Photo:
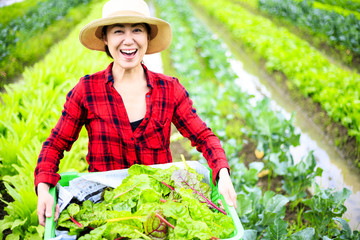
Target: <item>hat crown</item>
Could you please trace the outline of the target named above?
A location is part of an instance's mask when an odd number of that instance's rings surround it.
[[[150,11],[148,6],[144,0],[110,0],[103,6],[102,15],[103,18],[118,15],[126,15],[130,12],[132,12],[132,14],[136,13],[138,15],[149,17],[150,17]]]

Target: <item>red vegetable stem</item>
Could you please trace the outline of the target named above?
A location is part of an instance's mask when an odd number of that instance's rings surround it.
[[[175,189],[171,186],[167,184],[163,181],[160,182],[172,190],[173,190]]]
[[[163,217],[157,213],[154,215],[157,217],[163,222],[169,226],[174,229],[175,227],[170,223]]]
[[[186,183],[189,187],[202,197],[212,206],[225,215],[227,215],[227,213],[218,207],[207,198],[201,193],[197,191],[197,190],[193,188],[187,183]]]
[[[83,228],[83,225],[77,221],[71,216],[70,217],[71,221],[73,221],[78,227]]]

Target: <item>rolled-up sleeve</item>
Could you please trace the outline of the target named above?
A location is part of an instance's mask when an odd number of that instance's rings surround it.
[[[175,79],[174,84],[174,92],[175,106],[174,113],[172,121],[182,135],[190,140],[193,147],[196,146],[196,149],[201,152],[207,161],[209,166],[212,170],[213,178],[213,182],[216,186],[216,180],[218,173],[221,168],[227,168],[229,171],[229,167],[225,153],[222,147],[219,139],[205,123],[201,119],[196,112],[196,110],[193,106],[193,103],[189,96],[189,95],[185,88],[181,85],[177,79]]]

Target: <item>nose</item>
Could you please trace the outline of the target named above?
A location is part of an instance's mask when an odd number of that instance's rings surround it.
[[[132,31],[125,31],[124,37],[123,44],[128,45],[130,45],[134,43],[134,40]]]

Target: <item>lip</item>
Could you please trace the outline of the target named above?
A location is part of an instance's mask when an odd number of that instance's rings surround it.
[[[120,53],[124,58],[129,59],[133,59],[136,55],[138,53],[138,49],[122,49],[121,48]],[[133,53],[129,54],[125,52],[132,52],[133,50]]]

